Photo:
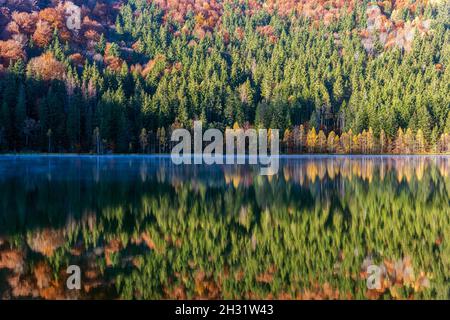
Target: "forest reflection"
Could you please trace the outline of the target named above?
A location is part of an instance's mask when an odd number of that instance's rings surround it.
[[[0,294],[2,298],[129,298],[148,299],[171,298],[277,298],[281,299],[414,298],[450,298],[450,252],[448,242],[450,231],[450,158],[443,156],[356,156],[302,156],[281,158],[279,175],[269,177],[259,175],[259,166],[243,165],[172,165],[170,157],[156,156],[77,157],[73,156],[2,156],[0,161]],[[65,288],[66,268],[72,264],[80,265],[82,272],[82,291],[70,291]],[[382,267],[383,273],[380,289],[367,290],[367,267],[372,264]]]

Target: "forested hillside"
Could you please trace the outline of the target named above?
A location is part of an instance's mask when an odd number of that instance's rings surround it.
[[[94,159],[74,157],[49,157],[43,161],[33,159],[2,162],[0,181],[0,292],[1,299],[115,299],[420,299],[449,299],[450,219],[449,195],[450,185],[450,157],[400,157],[384,158],[364,157],[323,157],[282,163],[280,174],[269,178],[246,166],[174,166],[169,159],[131,157]],[[386,275],[380,289],[367,289],[368,265],[384,265]],[[66,290],[67,265],[78,264],[83,273],[81,290]],[[72,164],[63,171],[61,164],[68,161]],[[191,172],[185,181],[179,173]],[[16,210],[21,212],[20,216],[10,214]],[[25,160],[27,165],[16,166]]]
[[[280,128],[284,152],[381,153],[450,152],[450,2],[446,0],[407,0],[376,2],[361,0],[166,0],[96,1],[0,0],[0,147],[2,152],[21,151],[118,153],[133,152],[169,152],[170,131],[179,127],[191,128],[194,120],[202,120],[205,127]],[[66,10],[76,7],[81,10],[81,25],[75,29]]]

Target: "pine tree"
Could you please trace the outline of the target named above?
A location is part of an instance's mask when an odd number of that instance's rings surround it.
[[[19,150],[23,146],[24,138],[24,131],[25,121],[27,117],[25,90],[24,85],[20,83],[19,89],[15,111],[15,115],[14,120],[16,133],[14,138],[15,140],[16,150]]]
[[[120,17],[119,14],[116,19],[115,26],[115,30],[118,35],[123,35],[124,32]]]
[[[399,128],[397,133],[397,137],[395,143],[395,147],[394,152],[398,154],[401,154],[405,152],[405,148],[404,135],[402,128]]]
[[[98,154],[102,153],[101,152],[101,142],[100,131],[99,127],[97,127],[94,129],[93,136],[93,143],[95,147],[95,152]]]
[[[407,153],[413,153],[414,151],[414,146],[415,142],[414,139],[414,135],[411,129],[409,128],[408,128],[405,133],[403,139],[404,146],[405,150],[402,152]]]
[[[164,153],[166,150],[166,146],[167,140],[166,135],[166,131],[164,127],[160,127],[162,128],[158,128],[157,133],[157,137],[158,143],[159,153]]]
[[[423,105],[418,108],[417,118],[418,117],[417,123],[417,127],[423,131],[425,138],[425,139],[429,140],[431,136],[430,124],[432,123],[431,121],[431,117],[427,109],[424,105]]]
[[[67,114],[67,134],[69,142],[69,146],[71,151],[80,151],[81,144],[80,140],[81,132],[81,126],[80,122],[81,118],[81,113],[82,99],[81,94],[78,89],[73,95],[69,97],[68,109]]]
[[[361,153],[361,134],[355,135],[357,134],[353,135],[351,151],[353,153]]]
[[[319,152],[322,153],[326,151],[327,141],[327,139],[323,131],[324,130],[320,130],[317,139],[317,144]]]
[[[450,111],[447,116],[446,123],[444,129],[444,133],[449,134],[450,134]]]
[[[46,134],[48,143],[48,147],[47,151],[48,153],[52,152],[52,140],[53,132],[51,128],[49,129],[48,129]]]
[[[380,132],[379,143],[379,148],[380,146],[379,152],[384,154],[385,153],[389,152],[388,151],[387,146],[388,148],[387,138],[384,130],[382,128]]]
[[[333,97],[336,104],[338,104],[342,101],[344,94],[344,88],[342,76],[339,73],[333,84]]]
[[[7,150],[12,150],[15,146],[15,130],[14,111],[12,107],[16,105],[17,89],[15,72],[11,69],[11,74],[7,75],[3,82],[4,89],[3,94],[0,101],[1,101],[0,119],[1,121],[0,126],[2,129],[3,135],[5,142],[5,146]]]
[[[104,35],[103,32],[100,36],[100,38],[96,46],[96,51],[101,54],[103,55],[105,53],[106,45],[106,40]]]
[[[47,95],[48,121],[48,125],[52,130],[52,142],[53,146],[57,148],[63,148],[66,144],[66,131],[67,133],[66,124],[66,113],[64,112],[65,106],[65,101],[66,93],[65,88],[63,84],[56,81],[52,83]]]
[[[306,142],[307,147],[309,152],[315,152],[317,145],[317,134],[315,128],[313,127],[308,133],[307,135]]]
[[[38,113],[40,128],[40,141],[41,149],[43,150],[48,150],[48,148],[46,149],[47,133],[49,129],[48,108],[47,99],[45,98],[41,98],[38,103]]]
[[[13,132],[11,111],[9,106],[7,102],[4,100],[1,105],[0,116],[0,126],[2,133],[2,139],[4,142],[4,146],[7,150],[11,150],[11,146],[13,141]]]
[[[303,125],[299,125],[301,126],[295,126],[292,133],[293,138],[292,139],[293,146],[295,154],[296,153],[302,153],[306,143],[305,144],[306,139],[305,134],[305,130]]]
[[[420,129],[419,128],[416,134],[414,152],[419,153],[425,153],[426,149],[426,143],[424,135],[422,130]]]
[[[438,152],[438,148],[439,138],[440,137],[438,128],[439,127],[435,126],[432,131],[431,134],[430,146],[431,152],[436,153]]]
[[[285,152],[290,153],[292,150],[292,145],[293,139],[291,131],[288,128],[284,131],[283,142],[285,148]]]
[[[336,135],[333,130],[328,134],[327,143],[327,149],[329,153],[336,153],[337,149],[336,140]]]
[[[143,128],[139,137],[141,139],[139,139],[140,141],[142,153],[145,153],[148,145],[148,137],[147,130],[144,128]]]
[[[374,153],[375,151],[375,137],[373,131],[371,127],[369,127],[369,129],[367,133],[367,152],[370,153]]]
[[[341,148],[343,153],[347,154],[351,153],[351,142],[352,138],[347,132],[343,132],[340,138],[340,140]]]

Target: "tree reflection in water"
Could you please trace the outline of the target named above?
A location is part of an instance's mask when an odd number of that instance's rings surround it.
[[[173,166],[169,157],[117,156],[113,157],[39,156],[22,157],[2,156],[0,160],[0,292],[1,298],[133,298],[148,299],[171,298],[277,298],[281,299],[348,298],[449,298],[450,254],[448,239],[450,232],[450,157],[352,157],[312,156],[282,158],[278,176],[260,176],[257,166],[198,165]],[[82,271],[82,290],[69,292],[65,286],[67,265],[78,264]],[[373,264],[382,267],[381,289],[367,290],[367,267]]]

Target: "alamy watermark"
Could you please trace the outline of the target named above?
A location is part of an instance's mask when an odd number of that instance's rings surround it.
[[[192,164],[192,157],[194,164],[200,164],[204,163],[208,165],[215,164],[245,164],[247,159],[249,164],[261,164],[260,175],[272,175],[277,174],[279,167],[279,129],[261,129],[257,130],[253,129],[226,129],[225,134],[225,140],[222,132],[217,129],[208,129],[203,133],[202,125],[201,121],[195,121],[194,126],[193,151],[192,148],[192,139],[191,132],[186,129],[176,129],[172,132],[171,141],[179,143],[173,147],[171,154],[171,158],[174,164]],[[211,142],[203,148],[203,142]],[[226,147],[224,151],[224,139]],[[268,153],[269,147],[270,144],[270,153]]]
[[[66,273],[69,274],[69,275],[66,282],[66,285],[69,290],[80,290],[81,288],[81,270],[79,266],[75,265],[71,265],[67,267]]]
[[[380,290],[381,288],[381,283],[382,277],[385,272],[385,269],[379,266],[375,265],[369,265],[367,269],[367,273],[368,275],[366,283],[367,284],[367,288],[373,290]]]

